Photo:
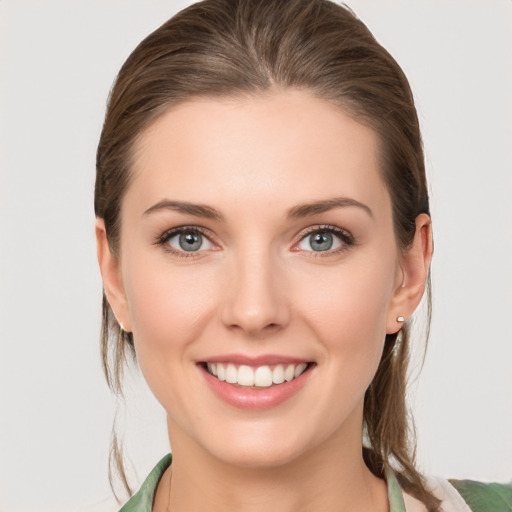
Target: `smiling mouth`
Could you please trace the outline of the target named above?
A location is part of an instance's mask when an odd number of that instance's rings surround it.
[[[267,388],[289,382],[299,377],[311,367],[314,363],[309,363],[266,365],[254,367],[246,365],[238,365],[231,363],[209,363],[203,363],[204,367],[209,374],[215,377],[220,381],[244,387],[261,388]]]

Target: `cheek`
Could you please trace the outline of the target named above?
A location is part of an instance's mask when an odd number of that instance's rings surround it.
[[[148,381],[158,381],[158,374],[162,374],[165,382],[168,378],[170,365],[178,365],[187,354],[188,347],[200,337],[204,325],[212,310],[212,302],[216,296],[212,276],[198,268],[187,272],[177,270],[155,257],[155,261],[139,264],[135,261],[130,261],[130,268],[139,269],[126,275],[125,287],[129,307],[138,362]]]
[[[353,265],[342,265],[337,269],[332,268],[328,273],[322,268],[302,274],[308,277],[303,279],[303,285],[296,295],[302,303],[301,308],[308,323],[319,336],[330,353],[340,353],[343,358],[359,358],[368,362],[371,367],[378,363],[386,333],[386,322],[389,305],[393,294],[394,284],[395,260],[388,258],[362,259]]]

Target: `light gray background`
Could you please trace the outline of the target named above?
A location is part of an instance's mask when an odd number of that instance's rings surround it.
[[[0,400],[0,512],[117,510],[102,499],[109,497],[106,467],[111,422],[115,403],[102,379],[98,343],[101,284],[96,266],[93,233],[93,194],[95,151],[108,91],[117,70],[138,41],[189,1],[68,0],[56,1],[0,0],[1,69],[0,152],[0,238],[1,247],[0,302],[1,375]],[[355,0],[349,3],[400,63],[411,80],[422,122],[431,184],[435,237],[434,284],[434,319],[428,356],[413,397],[419,437],[419,459],[426,472],[443,476],[504,480],[512,479],[512,204],[512,101],[512,1]],[[128,379],[129,404],[121,416],[137,476],[142,477],[167,450],[164,415],[135,374]]]

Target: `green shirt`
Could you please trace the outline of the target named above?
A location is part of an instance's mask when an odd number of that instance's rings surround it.
[[[450,484],[459,492],[472,512],[512,512],[512,483],[507,485],[493,483],[489,484],[467,480],[450,480]],[[173,457],[169,453],[154,468],[143,483],[140,489],[122,508],[119,512],[151,512],[156,489],[160,479],[171,463]],[[390,512],[406,512],[402,490],[392,470],[387,470],[385,475],[387,483],[390,508]],[[461,508],[451,507],[445,507],[454,510],[462,510]]]

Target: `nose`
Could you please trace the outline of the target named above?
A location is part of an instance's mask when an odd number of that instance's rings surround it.
[[[224,291],[225,297],[222,314],[222,320],[225,326],[231,330],[239,330],[252,337],[260,337],[281,330],[288,325],[290,318],[290,310],[287,298],[285,272],[282,263],[263,251],[246,255],[240,255],[231,267],[229,277]]]

